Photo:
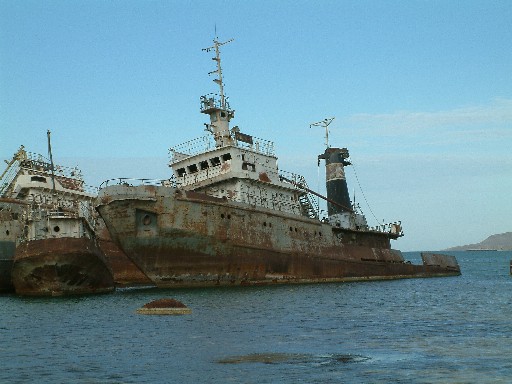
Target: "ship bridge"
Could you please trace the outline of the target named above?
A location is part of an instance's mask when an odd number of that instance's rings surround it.
[[[169,165],[172,169],[178,183],[182,188],[191,189],[199,188],[209,184],[216,183],[232,178],[250,179],[263,182],[279,184],[277,158],[274,154],[274,146],[273,142],[261,139],[241,133],[236,126],[230,133],[229,138],[230,145],[217,146],[217,141],[209,135],[192,140],[170,149],[170,160]]]
[[[206,193],[211,196],[246,204],[317,218],[317,210],[312,209],[306,193],[296,185],[285,182],[279,173],[273,142],[261,139],[242,133],[237,126],[230,129],[230,120],[234,117],[234,113],[224,92],[220,54],[220,47],[233,40],[221,43],[215,38],[213,46],[203,50],[208,52],[215,51],[215,57],[211,58],[217,63],[216,69],[208,74],[216,74],[214,81],[219,87],[219,94],[210,93],[200,98],[200,112],[209,115],[209,122],[204,125],[210,134],[184,143],[170,149],[170,160],[169,165],[173,170],[177,185],[183,189]],[[303,178],[291,176],[303,184]]]

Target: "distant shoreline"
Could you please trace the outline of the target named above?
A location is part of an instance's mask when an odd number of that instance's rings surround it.
[[[487,238],[479,243],[453,247],[444,250],[447,251],[508,251],[512,250],[512,232],[507,232],[505,233],[492,235]]]

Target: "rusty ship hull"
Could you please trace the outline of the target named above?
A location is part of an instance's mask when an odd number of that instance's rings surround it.
[[[16,245],[16,239],[22,232],[23,228],[23,224],[21,220],[23,211],[26,203],[14,199],[6,198],[0,198],[0,293],[7,293],[14,292],[14,286],[12,283],[11,274]]]
[[[33,240],[21,244],[16,248],[12,271],[12,280],[17,294],[35,296],[50,296],[73,295],[110,292],[114,290],[114,283],[112,273],[106,263],[102,254],[94,240],[86,238],[76,238],[62,237],[37,240]]]
[[[199,193],[171,187],[147,186],[110,186],[100,190],[97,202],[97,208],[106,223],[113,239],[143,272],[159,287],[202,287],[224,285],[247,285],[293,283],[306,283],[446,276],[455,276],[461,274],[456,259],[444,255],[424,256],[423,265],[416,265],[405,262],[400,251],[391,249],[388,235],[378,232],[365,232],[336,228],[317,220],[296,216],[273,210],[252,207]]]
[[[107,263],[112,272],[113,277],[116,288],[149,287],[153,285],[152,281],[127,257],[117,244],[114,243],[103,221],[99,219],[95,232],[96,237],[99,248],[105,257]]]

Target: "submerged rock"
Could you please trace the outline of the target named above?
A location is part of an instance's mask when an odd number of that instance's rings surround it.
[[[175,299],[169,298],[162,298],[164,299],[155,300],[146,304],[135,312],[142,314],[165,315],[178,315],[189,314],[193,311],[181,302]]]

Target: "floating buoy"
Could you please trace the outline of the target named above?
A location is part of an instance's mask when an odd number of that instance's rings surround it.
[[[139,308],[136,312],[140,314],[161,315],[178,315],[189,314],[193,311],[181,302],[175,299],[168,298],[164,298],[147,303],[143,307]]]

